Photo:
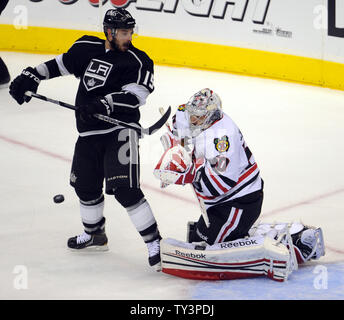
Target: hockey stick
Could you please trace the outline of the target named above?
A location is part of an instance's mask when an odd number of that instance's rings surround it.
[[[203,218],[207,228],[209,228],[210,224],[208,215],[202,198],[198,197],[198,196],[195,189],[193,185],[191,183],[191,188],[199,204]],[[170,132],[172,133],[171,127],[170,126],[168,122],[166,120],[165,125]],[[161,114],[164,114],[164,110],[162,107],[158,109]]]
[[[165,124],[169,117],[171,113],[171,107],[169,107],[159,120],[151,126],[147,128],[144,128],[137,124],[133,123],[130,124],[110,117],[100,114],[94,114],[93,116],[98,119],[115,125],[119,125],[129,129],[133,129],[139,132],[142,136],[146,135],[150,135],[154,133],[158,130]],[[62,107],[70,109],[75,111],[79,109],[79,107],[60,101],[52,99],[42,95],[29,91],[25,92],[26,96],[32,97],[58,105]]]

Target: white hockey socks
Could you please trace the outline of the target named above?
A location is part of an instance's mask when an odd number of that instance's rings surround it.
[[[104,195],[95,200],[91,201],[84,201],[80,200],[80,213],[82,222],[84,226],[85,232],[89,234],[101,232],[104,232],[105,228],[105,218],[103,217],[104,205]]]
[[[142,198],[136,205],[126,208],[130,218],[135,227],[140,234],[147,246],[149,258],[148,257],[149,265],[151,266],[157,271],[161,271],[160,256],[160,243],[161,237],[158,229],[157,224],[150,206],[146,199]]]
[[[130,218],[136,229],[142,237],[145,243],[151,242],[159,237],[159,233],[155,219],[153,213],[149,204],[144,197],[138,203],[130,207],[127,207],[126,209]]]
[[[104,197],[102,194],[98,199],[91,201],[86,201],[80,200],[80,212],[81,218],[84,228],[84,232],[80,235],[72,237],[68,239],[67,245],[70,249],[81,250],[85,250],[107,251],[108,249],[107,244],[108,240],[105,233],[105,218],[103,217],[104,201]]]

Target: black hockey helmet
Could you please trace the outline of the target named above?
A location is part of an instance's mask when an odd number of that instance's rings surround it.
[[[126,10],[122,8],[118,8],[114,9],[111,9],[107,11],[104,17],[103,25],[104,29],[105,36],[107,36],[107,29],[110,28],[112,32],[112,35],[115,36],[115,30],[118,29],[127,29],[134,28],[136,23],[135,20],[130,13]]]

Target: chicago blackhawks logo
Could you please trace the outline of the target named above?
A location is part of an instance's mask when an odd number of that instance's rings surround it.
[[[229,143],[229,139],[226,135],[220,138],[215,138],[214,141],[215,146],[216,150],[220,152],[220,153],[225,152],[229,149],[230,144]]]
[[[184,112],[185,110],[185,104],[182,105],[181,104],[178,108],[178,111],[180,111]]]

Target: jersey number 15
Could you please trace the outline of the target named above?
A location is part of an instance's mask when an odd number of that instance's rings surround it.
[[[154,89],[154,74],[147,70],[146,73],[144,80],[142,84],[147,87],[153,91]]]

